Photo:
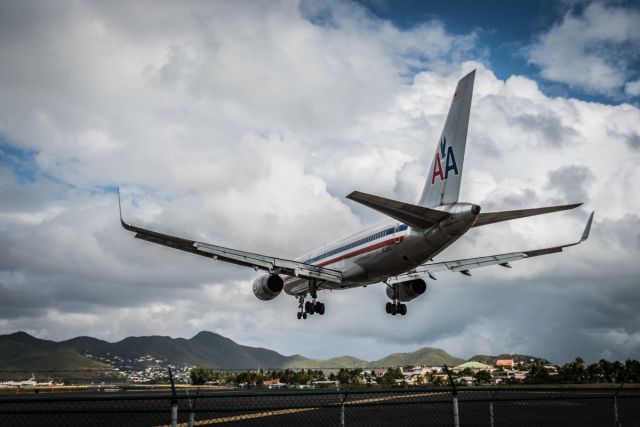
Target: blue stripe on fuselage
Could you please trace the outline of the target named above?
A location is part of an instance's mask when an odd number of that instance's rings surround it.
[[[351,249],[355,248],[364,244],[383,237],[389,235],[402,231],[407,230],[408,226],[405,224],[401,224],[400,226],[391,228],[384,230],[378,232],[355,241],[348,244],[331,250],[327,252],[314,257],[303,262],[306,264],[312,264],[322,260],[329,257],[334,256]]]

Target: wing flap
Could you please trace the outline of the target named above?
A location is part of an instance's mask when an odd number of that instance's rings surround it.
[[[264,269],[269,271],[278,270],[282,272],[293,276],[311,278],[340,283],[342,280],[342,275],[339,271],[321,267],[314,266],[291,260],[271,257],[209,244],[200,242],[195,242],[194,246],[200,251],[207,253],[218,259],[243,265]]]
[[[556,206],[539,208],[516,210],[504,211],[484,213],[480,213],[473,227],[481,226],[499,222],[511,220],[560,211],[573,209],[582,205],[582,203],[573,204]]]
[[[447,212],[441,211],[377,196],[357,191],[355,191],[346,196],[346,197],[384,214],[414,228],[426,229],[434,226],[441,220],[449,216]]]

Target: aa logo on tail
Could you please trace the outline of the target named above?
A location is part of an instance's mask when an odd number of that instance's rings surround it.
[[[447,146],[446,136],[443,136],[439,144],[439,150],[436,152],[433,164],[432,178],[431,183],[434,184],[437,176],[442,181],[446,180],[450,171],[453,171],[455,175],[459,174],[452,145]],[[444,171],[442,165],[443,161],[445,166]]]

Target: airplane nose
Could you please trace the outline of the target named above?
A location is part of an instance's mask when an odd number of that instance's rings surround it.
[[[479,214],[481,210],[481,207],[478,205],[473,204],[471,208],[471,212],[475,215]]]

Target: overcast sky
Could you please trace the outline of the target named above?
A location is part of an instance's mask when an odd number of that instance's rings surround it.
[[[321,359],[346,354],[370,360],[395,352],[435,345],[459,357],[507,352],[532,353],[561,364],[579,355],[588,360],[640,358],[640,108],[640,4],[631,2],[528,2],[516,7],[457,2],[431,7],[430,2],[262,1],[170,2],[4,1],[0,7],[0,334],[23,330],[42,338],[60,340],[86,334],[114,342],[130,335],[165,335],[187,338],[208,329],[244,344]],[[581,209],[474,229],[437,259],[441,260],[545,247],[578,240],[590,212],[596,210],[590,241],[559,254],[514,263],[511,270],[497,267],[475,270],[472,277],[441,272],[425,295],[409,304],[407,317],[386,315],[384,286],[320,294],[328,309],[325,316],[296,321],[297,302],[286,294],[266,303],[255,298],[250,285],[258,273],[137,240],[119,226],[115,188],[121,186],[126,220],[152,229],[260,253],[293,257],[385,218],[344,198],[353,189],[410,202],[417,201],[457,80],[475,68],[477,72],[460,200],[481,204],[485,212],[583,201]]]

